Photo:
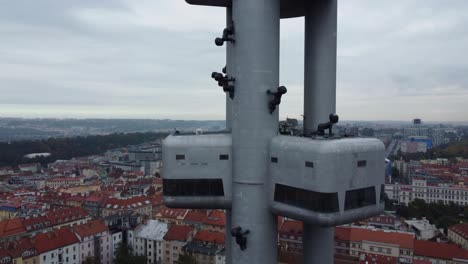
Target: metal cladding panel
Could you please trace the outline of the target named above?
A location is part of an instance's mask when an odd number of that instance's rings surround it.
[[[305,15],[305,0],[281,0],[280,3],[281,9],[280,14],[281,18],[286,18],[301,17]],[[232,0],[186,0],[187,3],[194,5],[214,6],[217,7],[228,7],[232,6]]]
[[[351,223],[358,220],[369,218],[376,215],[380,213],[384,210],[384,204],[380,203],[374,206],[368,206],[361,208],[348,211],[342,211],[334,213],[319,213],[304,209],[277,202],[273,202],[271,205],[271,210],[276,214],[302,221],[309,224],[315,224],[324,227],[328,227]]]
[[[163,186],[167,187],[169,182],[176,187],[180,187],[179,182],[185,182],[185,185],[197,184],[205,182],[222,181],[222,190],[216,195],[212,196],[206,193],[199,195],[195,192],[193,195],[179,194],[176,191],[169,193],[163,189],[163,201],[168,207],[181,208],[230,208],[231,204],[232,182],[232,140],[230,134],[213,134],[205,135],[172,135],[167,137],[163,143],[163,167],[162,172],[163,182]]]
[[[376,214],[383,209],[383,205],[380,201],[380,195],[381,187],[384,183],[385,161],[384,146],[378,139],[364,138],[318,139],[283,136],[278,136],[272,139],[270,147],[270,161],[269,172],[271,176],[270,195],[272,210],[277,213],[310,223],[314,223],[324,226],[330,226],[349,222]],[[330,210],[318,211],[294,205],[294,198],[287,203],[275,201],[275,189],[282,185],[286,191],[293,193],[296,189],[303,196],[315,195],[319,197],[325,197],[329,200],[337,196],[336,210]],[[370,203],[361,202],[356,205],[350,202],[346,203],[347,190],[350,197],[357,196],[363,199],[371,199]],[[290,196],[283,199],[292,199]],[[305,201],[303,205],[307,206]]]

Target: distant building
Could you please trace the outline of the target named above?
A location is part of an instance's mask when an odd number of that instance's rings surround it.
[[[426,136],[412,136],[407,139],[409,140],[403,141],[401,143],[401,151],[404,153],[412,153],[423,152],[423,153],[427,152],[427,150],[432,148],[432,140]]]
[[[410,231],[414,232],[417,239],[420,240],[428,240],[433,238],[439,234],[440,232],[435,225],[430,224],[430,223],[427,219],[423,218],[424,219],[419,219],[405,220],[404,223],[408,231]]]
[[[401,224],[399,220],[393,215],[389,214],[381,213],[381,214],[370,218],[363,221],[361,222],[367,222],[367,225],[372,226],[378,228],[384,229],[397,230]]]
[[[459,264],[468,262],[468,251],[464,250],[457,245],[453,244],[443,243],[439,243],[428,241],[418,240],[414,240],[414,257],[415,261],[422,260],[431,261],[431,263],[440,264],[438,263],[453,264]]]
[[[168,231],[168,224],[157,220],[149,220],[145,223],[140,225],[133,230],[129,230],[128,237],[129,243],[133,248],[134,253],[141,256],[146,256],[148,264],[162,263],[163,259],[163,239]]]
[[[35,263],[40,263],[38,253],[34,244],[32,243],[30,238],[24,238],[6,243],[4,243],[1,247],[8,256],[0,259],[0,263],[13,263],[20,264],[18,263],[30,264],[35,262],[32,261],[36,261]],[[11,262],[7,262],[8,257],[11,258]]]
[[[447,144],[448,142],[448,141],[445,137],[445,129],[443,128],[434,128],[432,129],[431,130],[431,136],[433,143],[433,144],[435,147],[440,145]]]
[[[183,251],[182,250],[185,245],[192,240],[194,233],[194,228],[189,226],[177,225],[170,225],[167,233],[165,234],[163,244],[163,263],[176,263],[180,255]]]
[[[190,209],[185,209],[169,208],[162,206],[160,210],[154,214],[153,218],[154,218],[158,219],[167,223],[180,225],[184,224],[184,219],[187,214],[188,214],[189,210]]]
[[[346,255],[359,258],[362,262],[359,263],[412,263],[414,251],[414,244],[413,246],[414,234],[395,231],[387,231],[356,227],[341,226],[335,228],[335,254]]]
[[[73,232],[76,234],[80,242],[80,248],[79,263],[85,262],[88,258],[92,260],[96,263],[107,264],[112,264],[111,252],[110,245],[111,247],[110,234],[108,228],[102,220],[94,220],[84,224],[80,225],[76,225],[72,227]]]
[[[57,177],[59,178],[54,178],[46,180],[45,183],[45,187],[52,188],[57,188],[65,186],[75,186],[79,185],[83,183],[83,178],[73,177]]]
[[[278,234],[279,238],[279,244],[281,251],[285,252],[298,253],[302,253],[303,227],[302,222],[294,220],[281,218],[279,225],[279,230]]]
[[[408,163],[403,160],[395,160],[394,162],[393,160],[392,166],[396,168],[398,171],[401,178],[408,178]]]
[[[7,175],[14,173],[14,170],[10,167],[0,167],[0,176]]]
[[[115,168],[116,169],[120,169],[124,171],[144,171],[144,167],[140,164],[135,162],[111,162],[111,167]]]
[[[57,230],[39,234],[34,237],[34,243],[36,247],[39,254],[40,263],[49,264],[65,263],[74,264],[79,264],[79,252],[80,254],[79,244],[80,242],[78,238],[73,232],[66,228],[62,228]]]
[[[151,216],[152,214],[152,204],[147,196],[132,196],[134,197],[122,198],[110,198],[106,199],[102,206],[102,216],[107,216],[118,213],[132,212],[136,212],[144,215]]]
[[[468,188],[463,186],[451,184],[429,185],[427,184],[427,180],[418,179],[414,179],[412,185],[398,184],[385,184],[385,191],[389,199],[395,200],[400,203],[408,205],[408,204],[416,199],[424,200],[427,203],[434,203],[441,202],[445,204],[454,203],[463,206],[468,205]]]
[[[466,223],[461,223],[449,227],[448,230],[448,238],[449,240],[465,249],[468,249],[468,224]]]
[[[132,151],[129,151],[128,157],[129,155],[129,161],[133,161],[150,160],[161,160],[161,151],[143,150],[136,150]]]
[[[21,209],[21,203],[17,202],[9,203],[11,202],[7,202],[3,203],[0,203],[0,220],[11,219],[17,217]]]
[[[41,165],[38,163],[33,163],[29,164],[22,164],[18,165],[18,167],[21,172],[26,172],[37,173],[40,169]]]
[[[224,237],[224,233],[220,232],[214,232],[203,230],[202,231],[198,231],[192,241],[183,246],[183,251],[193,256],[197,261],[197,263],[214,264],[220,261],[218,259],[220,256],[219,252],[223,248],[225,241]]]

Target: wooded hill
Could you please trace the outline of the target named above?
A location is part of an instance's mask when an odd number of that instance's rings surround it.
[[[154,133],[149,132],[145,133],[127,133],[129,134],[118,133],[107,135],[98,135],[82,137],[62,138],[51,138],[42,140],[26,141],[17,141],[9,143],[0,143],[0,166],[15,166],[24,163],[39,162],[43,164],[51,162],[60,159],[70,159],[74,157],[81,157],[90,155],[101,154],[108,150],[121,147],[140,144],[145,142],[152,141],[166,137],[168,133]],[[31,153],[51,153],[50,157],[40,157],[33,159],[26,159],[24,156]]]

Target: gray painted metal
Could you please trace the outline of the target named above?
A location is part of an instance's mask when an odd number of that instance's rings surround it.
[[[232,227],[231,221],[232,215],[231,209],[226,209],[225,214],[226,221],[225,232],[225,248],[227,248],[225,258],[227,264],[232,264],[232,257],[230,248],[233,243],[232,238],[230,231]],[[226,72],[228,76],[232,76],[232,70],[234,66],[234,58],[232,43],[230,42],[226,42]],[[231,132],[231,118],[232,110],[231,99],[227,93],[226,96],[226,130]],[[232,18],[232,8],[227,6],[226,11],[226,27],[233,27]]]
[[[308,1],[306,6],[305,27],[305,50],[304,73],[304,133],[307,134],[317,130],[317,124],[328,122],[328,117],[330,113],[334,113],[336,109],[336,72],[337,38],[337,0],[319,0],[315,1]]]
[[[336,112],[336,82],[337,12],[337,0],[319,0],[315,1],[308,1],[305,7],[305,25],[304,88],[304,134],[308,134],[312,132],[316,131],[318,124],[327,122],[328,114]],[[308,223],[304,222],[304,238],[303,243],[304,263],[332,263],[333,255],[333,227],[313,227]]]
[[[226,73],[229,77],[233,77],[233,73],[235,62],[234,50],[233,46],[234,44],[228,41],[229,42],[225,42],[226,48]],[[226,129],[227,131],[231,131],[231,125],[232,105],[232,100],[229,96],[229,94],[226,94]],[[228,28],[233,26],[232,15],[232,8],[227,6],[226,11],[226,27]],[[235,87],[235,82],[234,85]]]
[[[231,134],[215,134],[205,135],[173,135],[166,138],[163,143],[163,179],[217,179],[222,178],[224,189],[224,197],[198,196],[173,196],[163,195],[163,201],[168,207],[189,208],[230,208],[231,202],[232,156],[231,152],[232,146]],[[219,155],[229,155],[229,160],[220,160]],[[186,157],[182,160],[177,160],[175,155],[183,155]]]
[[[279,84],[279,19],[305,15],[304,133],[309,134],[317,129],[318,124],[327,122],[329,114],[336,111],[336,52],[337,0],[185,0],[191,4],[227,7],[227,26],[233,21],[235,43],[226,42],[226,57],[227,75],[236,79],[234,100],[226,97],[226,128],[232,135],[225,134],[170,136],[163,143],[163,179],[192,179],[223,178],[225,197],[173,197],[164,195],[163,199],[167,206],[189,208],[225,208],[227,220],[227,263],[276,263],[277,243],[277,219],[274,213],[304,221],[304,263],[333,263],[333,226],[374,215],[384,208],[379,198],[384,178],[384,148],[382,143],[375,139],[348,139],[304,138],[277,136],[278,126],[278,109],[270,115],[268,108],[270,97],[265,91],[275,91]],[[285,203],[274,201],[274,188],[276,183],[321,193],[338,193],[339,210],[331,213],[316,212]],[[357,189],[374,186],[376,204],[354,209],[344,210],[346,191]],[[239,227],[250,232],[247,236],[247,247],[243,252],[229,233],[230,227]],[[218,154],[228,154],[232,159],[222,161],[218,159]],[[186,159],[182,161],[174,159],[177,154],[186,154]],[[304,166],[305,161],[313,161],[313,168]],[[356,166],[360,160],[366,160],[366,166]],[[271,155],[277,158],[277,164],[270,163]]]
[[[274,91],[279,85],[279,35],[280,9],[279,0],[235,0],[232,4],[235,33],[234,51],[236,55],[236,59],[234,72],[236,91],[232,107],[233,181],[232,226],[251,231],[247,236],[247,247],[243,252],[237,244],[231,244],[231,252],[234,264],[256,263],[260,264],[277,262],[277,217],[271,213],[268,207],[268,187],[266,183],[268,163],[268,148],[270,139],[276,135],[278,130],[278,110],[270,115],[268,107],[269,97],[265,91],[270,90]]]
[[[303,245],[304,263],[309,264],[334,263],[333,259],[334,245],[334,227],[323,227],[317,226],[310,224],[304,223],[303,230],[303,239],[304,243]]]
[[[272,184],[270,188],[270,194],[271,208],[273,212],[309,223],[321,226],[331,226],[343,224],[374,215],[384,209],[379,200],[380,189],[384,181],[384,173],[385,165],[384,161],[385,149],[383,144],[379,139],[367,138],[323,139],[304,138],[287,136],[277,136],[272,139],[270,147],[271,157],[277,157],[277,163],[270,163],[270,172]],[[321,193],[338,193],[339,211],[330,213],[317,212],[274,201],[275,183]],[[376,204],[353,210],[344,210],[346,191],[360,189],[367,187],[376,187]],[[359,167],[357,162],[362,160],[367,162],[365,167]],[[305,167],[305,162],[313,162],[313,167]]]
[[[280,0],[280,18],[286,18],[301,17],[305,15],[305,8],[306,0]],[[187,3],[195,5],[213,6],[222,7],[228,7],[232,6],[232,0],[186,0]]]

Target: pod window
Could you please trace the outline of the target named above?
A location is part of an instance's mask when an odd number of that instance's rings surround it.
[[[229,160],[229,155],[225,154],[221,154],[220,156],[219,154],[219,160]]]
[[[349,210],[363,207],[376,204],[376,196],[375,187],[368,187],[366,188],[358,189],[354,190],[346,191],[345,202],[345,210]]]
[[[305,161],[305,167],[314,168],[314,163],[310,161]]]
[[[163,194],[167,196],[224,196],[223,184],[222,179],[163,179]]]
[[[338,193],[321,193],[294,187],[280,184],[275,184],[274,201],[297,207],[317,212],[328,213],[339,212]]]
[[[383,184],[381,184],[380,200],[380,202],[384,202],[385,200],[385,185]]]
[[[185,160],[185,155],[181,154],[177,154],[176,156],[176,160]]]
[[[360,167],[366,167],[367,163],[367,161],[365,160],[360,160],[357,162],[357,166]]]
[[[271,163],[278,163],[278,158],[276,157],[271,157]]]

